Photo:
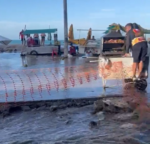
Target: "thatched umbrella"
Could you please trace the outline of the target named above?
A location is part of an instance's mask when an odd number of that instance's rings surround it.
[[[69,39],[73,40],[74,38],[73,29],[73,25],[72,23],[69,29],[69,34],[68,35]]]
[[[91,38],[92,32],[91,27],[88,32],[87,39],[88,40],[92,39]]]

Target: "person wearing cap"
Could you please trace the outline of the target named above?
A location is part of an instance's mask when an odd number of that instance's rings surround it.
[[[145,60],[147,53],[148,46],[146,41],[139,29],[135,29],[131,23],[130,23],[125,26],[126,34],[126,52],[125,57],[126,57],[130,56],[129,51],[133,50],[132,51],[133,63],[132,72],[133,70],[133,80],[139,79],[141,78],[141,74],[143,69],[143,63]],[[138,68],[138,76],[136,79],[136,71]]]

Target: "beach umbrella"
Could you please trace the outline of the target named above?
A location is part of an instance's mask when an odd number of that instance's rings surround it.
[[[88,32],[87,39],[88,40],[92,39],[91,38],[92,32],[91,27]]]
[[[72,23],[69,29],[69,34],[68,35],[69,39],[73,40],[74,39],[73,30],[73,25]]]
[[[11,40],[2,36],[0,36],[0,43],[6,45],[8,45],[11,41]]]

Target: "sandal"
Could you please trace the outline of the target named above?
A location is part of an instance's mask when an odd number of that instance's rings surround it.
[[[135,77],[134,75],[132,78],[133,81],[136,81],[137,79],[136,75]]]

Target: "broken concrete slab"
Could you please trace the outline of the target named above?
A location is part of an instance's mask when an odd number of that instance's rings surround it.
[[[99,100],[97,100],[94,104],[94,110],[93,114],[94,112],[96,113],[100,111],[102,111],[114,113],[127,112],[131,112],[133,111],[129,104],[127,103],[125,99],[118,97],[114,98],[106,98]]]
[[[129,104],[122,98],[116,98],[112,99],[109,99],[103,100],[103,107],[104,111],[112,112],[116,112],[116,113],[124,111],[128,112],[131,111],[131,108]]]

